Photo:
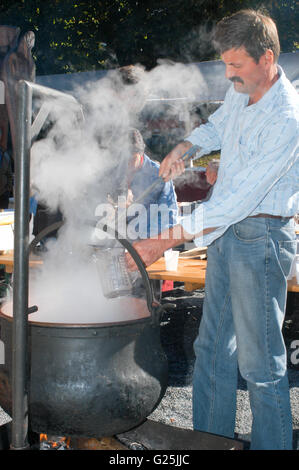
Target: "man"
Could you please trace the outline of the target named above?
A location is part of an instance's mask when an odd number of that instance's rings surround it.
[[[193,419],[195,429],[232,437],[234,432],[236,406],[237,368],[247,383],[253,417],[250,449],[292,449],[292,426],[286,363],[286,353],[281,329],[284,317],[287,289],[287,279],[296,250],[294,216],[298,210],[299,195],[298,134],[298,119],[299,100],[296,92],[277,63],[280,50],[276,26],[270,18],[251,10],[243,10],[217,23],[215,39],[226,67],[226,77],[233,82],[222,105],[209,119],[208,123],[194,130],[188,138],[173,149],[161,163],[160,174],[167,179],[183,171],[182,154],[193,144],[199,144],[205,153],[221,148],[220,165],[212,196],[179,224],[160,235],[159,240],[144,240],[134,245],[147,266],[160,257],[165,250],[192,238],[196,244],[208,245],[208,260],[204,309],[198,337],[194,344],[196,356],[193,384]],[[128,257],[129,267],[133,269],[133,260]]]

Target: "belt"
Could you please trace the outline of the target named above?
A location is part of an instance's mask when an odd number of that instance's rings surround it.
[[[264,218],[281,219],[285,219],[289,220],[293,218],[295,216],[286,216],[288,217],[274,215],[268,214],[264,214],[260,213],[262,214],[252,215],[254,216],[249,216],[249,218]]]

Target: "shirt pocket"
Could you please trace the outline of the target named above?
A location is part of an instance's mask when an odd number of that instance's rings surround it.
[[[295,257],[297,248],[297,241],[296,239],[294,240],[290,240],[278,241],[278,257],[281,268],[285,276],[287,277],[289,276],[293,261]]]
[[[246,139],[241,138],[238,143],[239,153],[239,157],[242,163],[246,165],[247,166],[252,158],[254,158],[255,154],[255,145],[252,139],[247,139],[247,141],[244,140]]]

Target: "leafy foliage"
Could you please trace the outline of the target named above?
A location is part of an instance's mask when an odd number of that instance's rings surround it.
[[[149,69],[155,66],[159,58],[166,58],[171,60],[185,62],[215,59],[215,52],[211,45],[211,34],[213,27],[218,20],[242,8],[257,8],[264,6],[277,23],[283,52],[291,51],[299,48],[297,27],[298,21],[298,9],[294,0],[144,0],[54,0],[47,2],[40,0],[2,0],[0,7],[1,23],[21,27],[22,31],[33,30],[36,36],[36,43],[34,51],[38,75],[110,68],[131,63],[140,63]]]

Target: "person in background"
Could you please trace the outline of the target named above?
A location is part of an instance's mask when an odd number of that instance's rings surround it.
[[[8,152],[4,151],[0,147],[0,211],[4,210],[9,208],[9,198],[12,193],[13,189],[13,176],[11,160]],[[1,298],[5,297],[6,293],[7,285],[7,275],[5,272],[4,266],[0,264],[0,301],[1,303]]]
[[[140,114],[146,103],[149,93],[149,88],[144,67],[140,65],[130,65],[123,66],[111,71],[110,75],[111,86],[123,107],[126,109],[129,126],[133,128],[137,127],[140,128]]]
[[[194,429],[234,438],[238,371],[247,383],[252,414],[251,449],[279,450],[292,448],[292,417],[290,403],[286,351],[282,331],[287,295],[287,280],[296,251],[296,242],[294,218],[299,205],[299,96],[278,63],[280,48],[276,25],[270,17],[253,10],[242,10],[218,22],[215,31],[215,42],[225,64],[226,76],[232,83],[220,108],[210,116],[208,122],[197,128],[165,157],[160,166],[160,174],[166,181],[185,171],[181,156],[195,143],[206,153],[221,149],[221,155],[218,176],[210,199],[198,205],[191,215],[172,228],[161,233],[157,240],[149,239],[133,244],[146,265],[150,265],[168,249],[192,239],[198,246],[208,246],[205,297],[202,320],[194,347],[196,358],[193,377],[193,421]],[[127,254],[128,269],[136,269],[134,262]]]
[[[0,147],[0,209],[8,209],[9,205],[9,198],[12,193],[13,189],[13,176],[11,159],[7,151],[3,151]]]

